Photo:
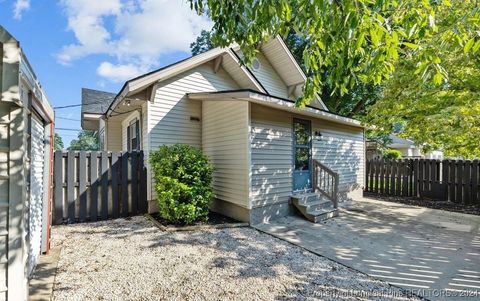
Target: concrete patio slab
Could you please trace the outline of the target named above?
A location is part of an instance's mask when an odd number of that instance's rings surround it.
[[[416,207],[364,198],[353,202],[349,202],[342,205],[339,217],[319,224],[314,224],[299,217],[288,217],[254,226],[258,229],[350,267],[398,286],[431,300],[480,300],[480,217],[477,216]]]

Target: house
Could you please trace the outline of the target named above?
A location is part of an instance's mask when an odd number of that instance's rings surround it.
[[[409,139],[405,139],[394,135],[390,135],[389,137],[390,143],[386,146],[390,149],[397,150],[401,152],[403,158],[415,158],[434,159],[443,160],[443,152],[438,150],[432,151],[425,153],[420,146],[416,145],[415,142]],[[381,153],[378,149],[377,143],[374,141],[367,141],[367,150],[366,155],[367,159],[376,159],[381,158]]]
[[[54,118],[53,111],[39,82],[17,40],[0,25],[0,87],[1,91],[0,108],[0,265],[0,300],[25,301],[28,296],[28,282],[34,270],[39,255],[49,250],[52,175],[51,162],[53,152]]]
[[[364,178],[364,131],[359,121],[329,112],[319,96],[308,106],[302,109],[296,108],[294,102],[301,95],[306,76],[280,37],[276,37],[259,47],[259,53],[250,68],[241,64],[242,54],[238,47],[217,48],[127,81],[116,95],[86,89],[82,90],[82,128],[98,131],[103,149],[111,151],[143,150],[147,158],[149,152],[165,144],[188,144],[202,149],[209,157],[215,168],[214,177],[214,187],[215,199],[211,209],[240,220],[256,223],[292,213],[290,202],[291,197],[312,190],[312,185],[321,186],[327,196],[339,195],[344,199],[361,195]],[[148,201],[154,205],[155,194],[149,170]],[[335,174],[339,177],[338,191],[334,191]],[[306,199],[312,199],[311,195],[305,194]]]

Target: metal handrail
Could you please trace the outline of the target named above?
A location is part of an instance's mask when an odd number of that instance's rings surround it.
[[[314,191],[318,191],[333,202],[334,208],[338,208],[338,194],[339,178],[339,174],[333,171],[329,168],[317,160],[313,160],[313,187]]]

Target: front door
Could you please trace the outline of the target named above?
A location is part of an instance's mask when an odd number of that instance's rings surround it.
[[[293,191],[305,191],[311,189],[311,121],[299,119],[294,119],[293,124],[293,130],[294,134],[293,141],[294,161],[293,184]]]

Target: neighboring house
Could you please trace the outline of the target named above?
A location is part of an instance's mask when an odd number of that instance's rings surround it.
[[[32,276],[39,254],[48,251],[50,234],[52,173],[51,164],[53,149],[53,128],[54,116],[45,94],[21,48],[18,41],[0,26],[0,88],[1,92],[0,109],[0,266],[0,300],[25,301],[28,296],[28,278]]]
[[[401,138],[394,135],[390,135],[389,138],[391,141],[387,146],[388,148],[400,151],[402,155],[402,158],[417,158],[432,159],[436,159],[443,160],[443,152],[438,150],[425,153],[421,150],[423,149],[419,146],[415,145],[414,141],[407,139]],[[367,159],[381,158],[381,154],[377,146],[376,142],[372,141],[367,141]]]
[[[104,150],[115,151],[142,150],[147,154],[165,144],[188,144],[201,148],[215,166],[214,179],[215,200],[211,209],[238,219],[255,223],[291,213],[290,198],[294,192],[307,191],[312,188],[312,166],[315,159],[339,174],[339,194],[344,198],[361,195],[364,178],[364,131],[359,121],[330,113],[318,96],[309,106],[302,109],[295,108],[295,99],[301,96],[306,77],[281,38],[276,37],[258,48],[260,52],[250,68],[241,64],[241,53],[237,47],[227,48],[217,48],[127,81],[117,95],[86,89],[82,90],[82,122],[84,129],[99,131]],[[155,191],[149,179],[148,184],[148,200],[155,200]]]

